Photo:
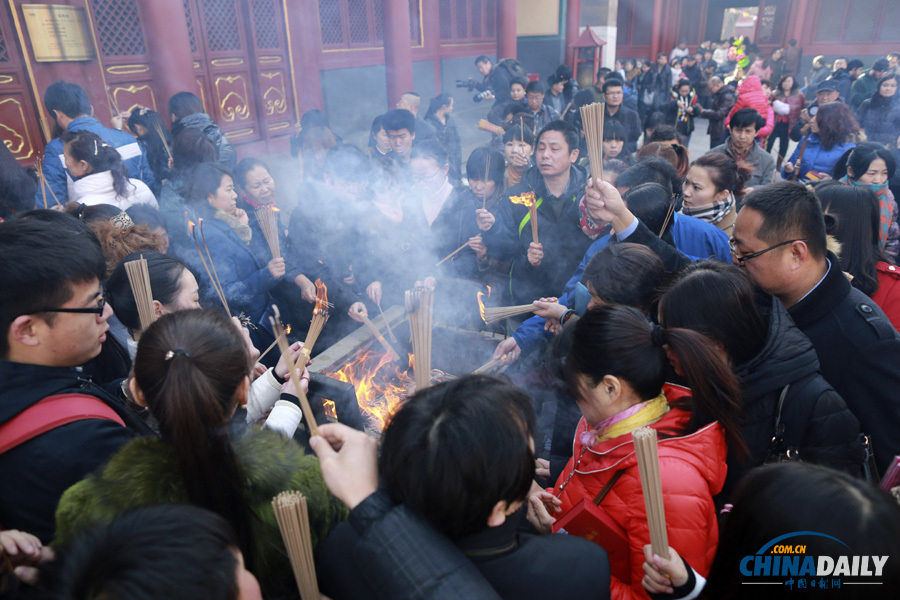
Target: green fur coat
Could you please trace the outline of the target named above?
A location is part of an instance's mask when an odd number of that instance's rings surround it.
[[[347,517],[346,507],[327,490],[315,456],[305,454],[295,442],[268,430],[255,428],[234,442],[235,450],[247,478],[245,491],[249,504],[257,519],[254,554],[255,573],[268,597],[279,596],[293,588],[294,596],[296,591],[290,566],[271,505],[272,498],[283,490],[299,490],[307,497],[314,549],[324,539],[335,525]],[[119,513],[142,505],[165,503],[188,503],[177,458],[171,446],[157,438],[138,438],[126,444],[101,470],[69,488],[61,498],[56,514],[56,544],[63,544],[71,540],[82,530],[95,523],[108,523]]]

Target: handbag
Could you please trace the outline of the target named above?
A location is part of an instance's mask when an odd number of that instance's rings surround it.
[[[784,424],[781,417],[784,402],[791,385],[787,384],[783,389],[779,397],[776,413],[774,432],[769,444],[766,457],[763,463],[766,464],[790,462],[800,461],[799,450],[793,447],[788,447],[784,438]]]

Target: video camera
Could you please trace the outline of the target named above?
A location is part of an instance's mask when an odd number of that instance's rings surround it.
[[[465,88],[470,92],[474,91],[478,84],[473,78],[469,78],[466,80],[456,80],[456,88]],[[473,101],[477,103],[482,101],[492,96],[492,91],[489,89],[480,92],[473,97]]]

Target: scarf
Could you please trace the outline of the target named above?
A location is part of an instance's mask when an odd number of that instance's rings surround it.
[[[753,148],[753,144],[752,143],[745,152],[741,154],[737,153],[733,146],[731,137],[728,138],[728,148],[732,155],[732,157],[736,163],[746,159]]]
[[[657,422],[669,411],[670,407],[662,390],[659,395],[651,400],[639,403],[599,423],[595,426],[580,434],[580,441],[584,447],[589,447],[627,434],[643,426]]]
[[[594,241],[603,234],[609,233],[610,225],[601,221],[595,221],[590,215],[587,209],[587,205],[586,196],[582,196],[579,205],[579,210],[581,217],[579,223],[580,227],[585,235]]]
[[[236,233],[239,238],[245,245],[249,245],[252,238],[252,230],[249,225],[245,225],[236,217],[218,209],[213,217],[225,223]]]
[[[736,200],[732,192],[725,201],[719,202],[713,202],[705,205],[694,207],[690,207],[686,204],[683,205],[682,212],[683,214],[706,221],[712,224],[716,224],[723,220],[734,208]]]
[[[846,185],[853,185],[862,187],[866,187],[874,192],[878,200],[879,208],[879,248],[883,250],[887,241],[890,227],[893,220],[893,197],[887,182],[881,185],[873,184],[865,184],[850,179],[847,174],[839,181]]]

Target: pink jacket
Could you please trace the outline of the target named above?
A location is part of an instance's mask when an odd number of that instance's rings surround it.
[[[730,119],[738,110],[745,108],[752,108],[767,120],[764,127],[758,132],[757,137],[761,139],[767,137],[772,131],[774,127],[774,112],[769,103],[768,98],[762,88],[759,77],[755,76],[747,76],[738,88],[738,95],[737,100],[725,120],[726,129],[729,125]]]

